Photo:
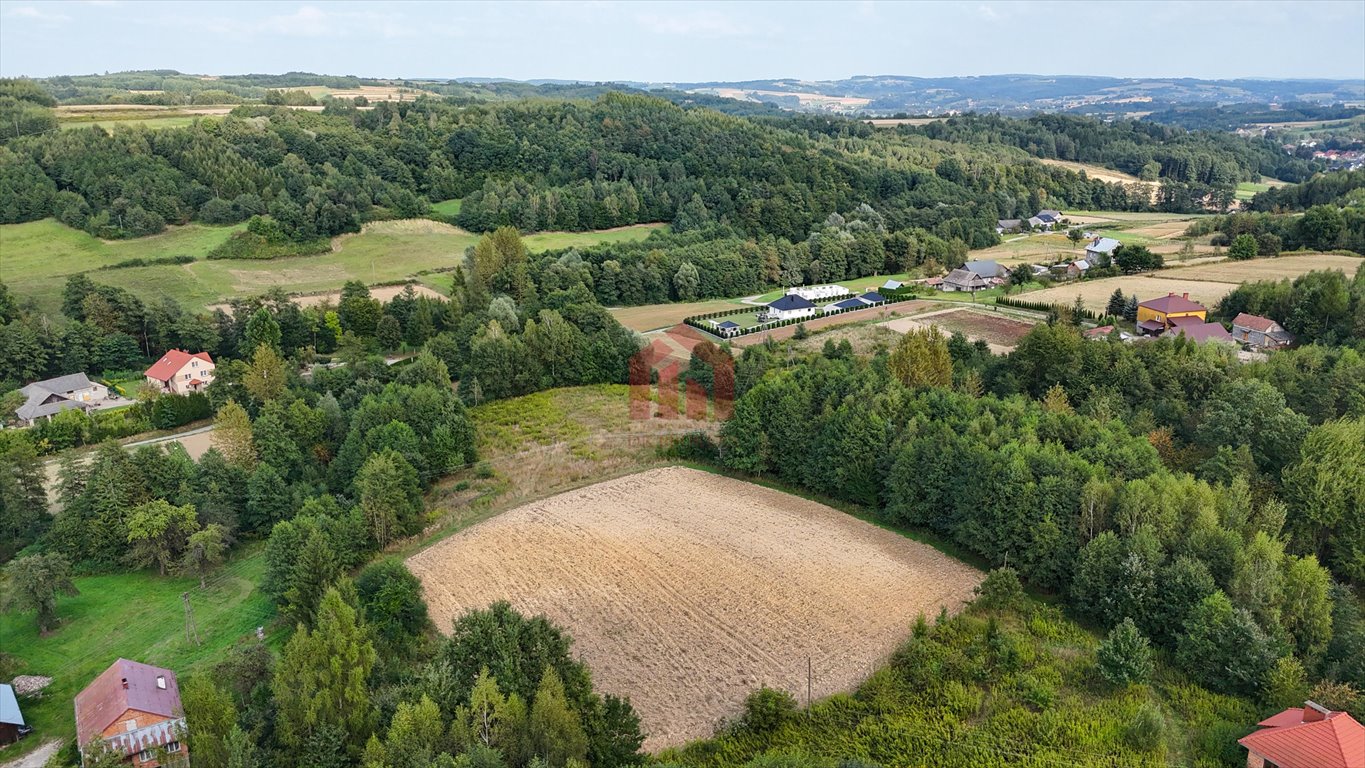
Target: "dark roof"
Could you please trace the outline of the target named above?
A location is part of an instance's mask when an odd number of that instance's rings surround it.
[[[1278,330],[1282,330],[1274,320],[1260,316],[1244,313],[1240,313],[1233,320],[1233,326],[1243,327],[1263,333],[1270,333]]]
[[[1182,335],[1196,342],[1204,342],[1208,341],[1233,343],[1233,339],[1229,332],[1219,323],[1203,323],[1199,324],[1177,326],[1176,330]]]
[[[985,281],[980,275],[963,268],[952,270],[952,272],[941,282],[954,285],[968,287],[985,287]]]
[[[55,414],[67,409],[76,408],[89,409],[91,404],[69,399],[66,395],[75,391],[89,388],[93,386],[85,373],[75,373],[32,383],[20,390],[28,399],[14,411],[17,417],[26,421]]]
[[[874,291],[863,293],[860,297],[864,302],[873,303],[881,303],[886,301],[885,297]]]
[[[8,684],[0,684],[0,723],[23,726],[25,722],[20,711],[13,687]]]
[[[1188,299],[1188,295],[1183,296],[1170,293],[1166,296],[1152,299],[1140,303],[1139,307],[1144,307],[1163,314],[1168,314],[1174,312],[1182,312],[1203,311],[1207,310],[1204,306]]]
[[[781,311],[786,311],[798,309],[812,308],[816,307],[812,302],[795,294],[787,294],[767,305],[770,308]]]
[[[841,309],[852,309],[865,307],[867,304],[858,298],[851,298],[836,303],[831,306]]]
[[[1164,324],[1159,321],[1153,320],[1147,320],[1137,323],[1137,327],[1140,329],[1152,331],[1164,331],[1166,327]]]
[[[741,326],[733,321],[727,321],[729,320],[718,323],[717,326],[719,328],[737,328]]]
[[[997,222],[997,226],[1004,229],[1010,229],[1017,228],[1021,225],[1022,221],[1021,219],[999,219]]]
[[[75,710],[78,744],[83,745],[99,735],[129,708],[169,718],[183,717],[183,710],[175,674],[170,670],[120,658],[93,681],[75,697]],[[157,686],[157,677],[164,677],[165,688]]]
[[[983,277],[995,277],[1000,275],[1005,272],[999,263],[993,260],[973,260],[965,263],[963,269]]]

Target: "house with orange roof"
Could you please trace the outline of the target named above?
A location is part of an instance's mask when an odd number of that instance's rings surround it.
[[[1312,701],[1307,701],[1303,708],[1291,708],[1258,723],[1260,729],[1238,741],[1248,750],[1247,768],[1365,768],[1365,728],[1344,711],[1332,711]]]
[[[181,350],[172,349],[168,351],[144,373],[147,384],[162,392],[182,395],[204,390],[213,380],[216,366],[210,355],[206,352],[189,353]]]

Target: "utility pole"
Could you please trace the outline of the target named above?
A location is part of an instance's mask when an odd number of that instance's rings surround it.
[[[190,593],[187,591],[181,595],[185,610],[185,629],[187,642],[196,645],[201,644],[195,624],[189,597]]]
[[[809,716],[811,706],[812,694],[812,683],[813,675],[812,660],[810,655],[808,655],[807,696],[807,703],[806,707],[807,715]]]

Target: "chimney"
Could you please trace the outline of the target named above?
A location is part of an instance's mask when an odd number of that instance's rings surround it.
[[[1331,710],[1313,701],[1307,700],[1303,709],[1303,717],[1302,719],[1304,723],[1315,722],[1325,720],[1331,714]]]
[[[129,687],[127,678],[126,677],[121,679],[122,688],[124,689],[128,689]]]
[[[1189,299],[1189,293],[1185,291],[1182,295],[1183,298],[1187,300]]]
[[[166,685],[166,680],[164,676],[158,675],[156,678],[156,685],[158,689],[165,690],[167,686]]]

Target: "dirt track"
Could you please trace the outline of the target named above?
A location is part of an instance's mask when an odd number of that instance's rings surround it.
[[[645,748],[655,750],[711,734],[718,722],[739,714],[745,696],[762,685],[780,687],[805,700],[808,655],[812,661],[815,697],[853,689],[900,643],[919,612],[933,618],[941,605],[957,610],[983,574],[931,548],[819,504],[745,482],[673,466],[612,480],[522,506],[453,536],[412,557],[407,564],[421,579],[436,625],[446,631],[461,613],[504,598],[525,613],[546,615],[574,636],[574,652],[590,666],[599,689],[630,697],[647,733]]]

